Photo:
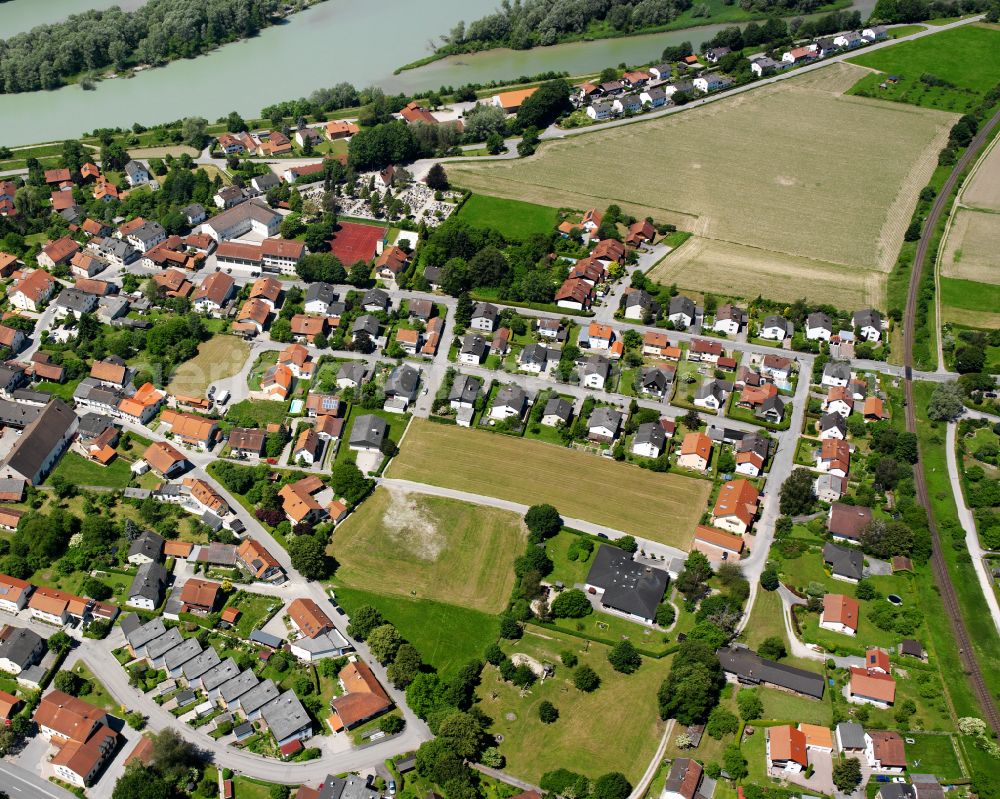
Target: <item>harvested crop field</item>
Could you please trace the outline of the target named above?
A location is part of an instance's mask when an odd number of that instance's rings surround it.
[[[505,607],[514,583],[513,561],[523,551],[525,536],[521,518],[508,511],[393,489],[378,488],[372,496],[336,530],[329,550],[339,564],[336,575],[338,584],[365,589],[377,586],[380,592],[453,604],[488,613],[497,613]]]
[[[686,285],[694,274],[697,278],[697,285],[706,285],[716,292],[729,296],[751,298],[759,294],[765,297],[796,299],[800,297],[845,308],[883,305],[883,274],[871,270],[855,269],[834,264],[696,236],[690,239],[678,250],[662,260],[649,272],[649,277],[662,284]],[[752,283],[748,285],[747,275],[753,275]]]
[[[706,506],[711,482],[672,474],[657,473],[558,446],[485,432],[435,424],[415,417],[397,455],[386,472],[389,477],[421,482],[525,504],[550,503],[567,517],[582,519],[658,542],[687,549],[692,539],[694,528]]]
[[[1000,147],[996,146],[1000,139],[994,139],[988,151],[981,159],[976,167],[974,172],[962,191],[961,200],[964,205],[977,208],[1000,211]]]
[[[449,166],[451,182],[482,192],[559,207],[603,207],[614,201],[638,217],[649,215],[714,241],[739,244],[760,251],[759,262],[781,263],[780,258],[809,259],[821,274],[825,263],[875,272],[878,284],[893,266],[920,189],[928,182],[955,115],[902,105],[846,96],[842,93],[866,72],[862,67],[839,64],[678,114],[544,144],[535,156],[522,160]],[[757,295],[757,272],[740,275],[743,296]],[[801,295],[802,285],[786,279],[776,286],[788,300]],[[688,275],[693,288],[721,292],[723,288],[700,276]],[[841,274],[831,271],[831,282],[849,287],[858,277],[853,273]]]
[[[201,397],[211,383],[237,374],[244,365],[250,353],[250,346],[244,341],[234,336],[219,334],[199,345],[196,357],[180,365],[175,371],[167,388],[170,393]]]
[[[1000,285],[1000,262],[997,257],[1000,247],[1000,214],[970,210],[961,207],[953,217],[941,261],[941,276]]]

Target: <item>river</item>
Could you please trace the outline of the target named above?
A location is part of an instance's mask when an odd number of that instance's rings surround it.
[[[580,74],[623,62],[637,64],[655,60],[665,46],[690,39],[696,49],[725,25],[711,25],[686,30],[615,39],[573,43],[524,51],[498,50],[446,59],[393,76],[394,69],[428,54],[428,41],[451,27],[459,19],[472,20],[492,11],[497,0],[436,0],[432,3],[415,3],[410,0],[382,0],[378,3],[360,3],[355,0],[329,0],[290,17],[285,23],[267,29],[254,39],[227,45],[199,58],[174,62],[165,67],[145,71],[131,78],[99,82],[94,92],[71,86],[57,90],[0,96],[0,116],[4,121],[1,143],[12,146],[72,137],[99,127],[129,127],[134,121],[148,125],[197,114],[213,121],[233,110],[252,116],[269,103],[307,95],[316,89],[347,80],[357,86],[379,85],[388,91],[411,91],[536,74],[551,70]],[[0,5],[0,31],[6,30],[7,13],[12,10],[14,23],[32,25],[59,18],[49,12],[49,4],[70,13],[101,5],[103,0],[15,0]],[[854,7],[866,18],[875,0],[856,0]],[[27,6],[37,10],[33,21]]]

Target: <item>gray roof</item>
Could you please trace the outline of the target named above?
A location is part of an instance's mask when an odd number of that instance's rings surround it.
[[[78,432],[85,437],[97,437],[107,429],[114,426],[112,418],[104,414],[92,412],[87,412],[80,417]]]
[[[129,557],[139,554],[143,554],[155,561],[159,560],[164,550],[164,540],[161,536],[154,532],[146,530],[142,532],[131,544],[128,553]]]
[[[652,620],[668,586],[669,577],[666,571],[636,562],[630,554],[619,548],[601,544],[586,579],[587,584],[604,590],[601,603],[616,610]]]
[[[4,478],[0,480],[0,494],[23,494],[25,489],[26,481],[19,478]]]
[[[756,432],[751,432],[743,435],[737,446],[737,452],[754,452],[765,459],[768,457],[770,446],[770,441],[760,433]]]
[[[525,346],[521,353],[520,358],[520,363],[534,363],[543,366],[547,363],[549,353],[548,348],[541,344],[536,343]]]
[[[856,328],[863,328],[869,326],[873,327],[877,330],[881,330],[882,318],[879,312],[873,309],[866,309],[854,312],[852,319],[853,326]]]
[[[257,643],[273,648],[278,648],[283,644],[283,640],[276,636],[261,630],[253,630],[249,637],[251,641]]]
[[[181,213],[188,219],[195,219],[203,217],[206,215],[206,210],[200,203],[192,203],[182,209]]]
[[[846,433],[846,422],[842,416],[835,412],[831,411],[823,415],[820,419],[820,431],[826,431],[835,428],[839,429],[842,433]]]
[[[262,715],[272,733],[279,742],[286,739],[305,727],[311,725],[310,717],[293,691],[288,690],[262,708]]]
[[[852,722],[842,722],[837,725],[836,730],[841,743],[845,748],[854,749],[866,749],[866,744],[864,730],[860,724]]]
[[[4,463],[16,472],[29,479],[38,474],[59,442],[64,440],[71,427],[77,423],[77,417],[73,410],[61,399],[56,398],[43,408],[36,418],[29,424],[22,435],[17,438]]]
[[[725,398],[725,392],[728,390],[726,382],[715,379],[708,379],[696,390],[695,399],[704,399],[710,396],[714,396],[719,403],[723,402]]]
[[[26,628],[15,628],[0,645],[0,658],[5,658],[16,664],[22,669],[32,664],[40,647],[44,650],[44,639],[33,631]]]
[[[197,558],[198,562],[229,566],[235,565],[236,561],[236,549],[235,545],[215,542],[199,547]]]
[[[142,489],[130,487],[126,487],[123,491],[123,497],[142,500],[149,498],[152,492],[148,489]]]
[[[559,417],[562,421],[567,422],[572,414],[573,409],[573,405],[561,397],[556,396],[549,399],[544,408],[543,417],[553,415]]]
[[[831,362],[824,365],[823,376],[830,377],[846,380],[850,380],[851,376],[851,368],[849,363],[835,362]]]
[[[163,656],[169,651],[182,643],[183,638],[177,628],[171,628],[163,634],[149,642],[146,648],[146,653],[150,659],[157,659]]]
[[[251,713],[259,709],[274,699],[279,695],[279,691],[272,680],[267,679],[248,691],[239,698],[239,704],[245,714]]]
[[[178,693],[175,698],[178,707],[183,707],[192,703],[198,699],[197,693],[193,690],[187,689]]]
[[[784,331],[786,335],[791,335],[793,332],[793,325],[783,317],[778,315],[770,315],[764,318],[762,328],[776,327]]]
[[[159,222],[153,221],[147,221],[137,229],[128,234],[128,237],[134,237],[140,241],[144,241],[167,235],[165,230]]]
[[[668,316],[672,316],[675,314],[682,313],[694,319],[696,312],[696,307],[694,301],[683,295],[679,295],[671,298],[668,308]]]
[[[811,329],[820,328],[832,332],[833,328],[832,321],[829,315],[823,312],[817,311],[808,315],[806,322],[806,327]]]
[[[449,401],[456,401],[468,403],[473,403],[477,398],[482,388],[483,382],[481,378],[473,376],[459,374],[455,376],[448,398]]]
[[[336,300],[337,296],[334,284],[319,282],[309,284],[306,291],[305,298],[305,304],[315,301],[321,301],[328,304]]]
[[[678,794],[688,799],[694,799],[698,792],[698,788],[701,784],[704,777],[701,765],[690,758],[676,758],[671,765],[664,789],[665,793]],[[694,784],[684,784],[689,772],[699,774]]]
[[[373,288],[366,292],[362,300],[362,306],[372,305],[370,304],[378,305],[385,309],[390,303],[390,298],[388,294],[382,290],[377,288]]]
[[[272,172],[268,172],[262,175],[258,175],[252,178],[252,183],[259,191],[266,191],[281,184],[280,181],[276,175]]]
[[[473,309],[471,319],[484,318],[494,323],[498,317],[498,308],[490,303],[482,302],[478,302]]]
[[[589,428],[600,427],[604,427],[616,432],[620,427],[623,416],[621,412],[616,409],[608,407],[598,407],[593,410],[588,420],[588,424]]]
[[[227,704],[232,702],[257,685],[259,681],[254,672],[249,669],[223,683],[220,689],[220,696]]]
[[[463,337],[461,352],[463,354],[470,354],[480,359],[484,356],[487,350],[487,344],[484,338],[475,334],[468,334]]]
[[[524,390],[519,386],[512,384],[501,386],[498,391],[494,400],[493,407],[511,407],[518,411],[522,411],[527,401],[527,396]]]
[[[142,597],[151,601],[154,605],[158,605],[162,599],[167,584],[168,576],[166,571],[162,565],[154,561],[144,563],[138,567],[136,574],[129,592],[129,597]]]
[[[196,638],[187,638],[179,645],[170,650],[166,655],[164,659],[164,665],[169,670],[175,669],[184,665],[199,655],[202,651],[202,647]]]
[[[349,446],[381,447],[388,433],[388,424],[384,418],[371,414],[367,414],[356,418],[352,427]]]
[[[757,653],[743,646],[732,646],[719,649],[716,653],[724,670],[736,675],[741,681],[754,684],[765,683],[788,689],[807,696],[822,698],[825,686],[823,675],[762,658]]]
[[[195,657],[185,662],[183,666],[182,672],[185,678],[189,681],[195,680],[217,666],[222,662],[216,650],[210,646]]]
[[[654,387],[662,392],[674,381],[675,372],[659,367],[651,367],[643,370],[642,377],[642,385],[644,388],[649,387]]]
[[[328,775],[324,781],[323,788],[320,792],[318,799],[375,799],[379,798],[379,793],[371,788],[366,780],[355,774],[350,774],[345,778]]]
[[[237,741],[242,740],[254,734],[255,728],[252,722],[245,722],[245,723],[238,725],[232,729]]]
[[[81,313],[90,311],[97,305],[97,298],[93,295],[74,288],[64,288],[54,300],[54,304],[58,307]]]
[[[120,626],[130,646],[136,650],[153,640],[165,634],[166,630],[162,618],[156,617],[143,624],[140,617],[134,612],[121,618]]]
[[[130,160],[124,165],[124,170],[130,177],[135,178],[144,175],[148,176],[148,172],[142,164],[134,160]]]
[[[610,363],[608,359],[603,356],[595,355],[586,359],[582,368],[582,376],[585,377],[592,374],[600,375],[606,379],[610,372]]]
[[[860,551],[847,548],[829,542],[824,545],[823,554],[824,562],[830,566],[832,573],[836,576],[840,576],[860,581],[863,575],[863,556]]]
[[[387,395],[401,395],[412,400],[416,395],[420,375],[419,371],[407,364],[403,364],[394,368],[386,380],[383,392]]]
[[[358,384],[362,383],[367,372],[367,365],[362,361],[349,361],[342,364],[338,372],[338,379],[344,378],[349,379]]]
[[[352,334],[362,331],[366,332],[371,336],[377,336],[380,326],[379,320],[371,314],[363,314],[356,318],[351,328]]]
[[[42,412],[42,407],[19,403],[4,399],[0,399],[0,424],[7,426],[23,429],[36,419]]]
[[[650,444],[662,450],[666,440],[666,434],[662,426],[657,422],[647,422],[639,425],[634,438],[634,444]]]
[[[884,783],[879,786],[879,793],[882,799],[916,799],[916,794],[912,785],[903,783]]]

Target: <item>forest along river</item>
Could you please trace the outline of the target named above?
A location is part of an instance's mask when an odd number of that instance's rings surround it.
[[[8,38],[42,24],[49,24],[61,21],[72,15],[91,9],[102,9],[117,5],[127,11],[135,10],[146,0],[10,0],[0,4],[0,38]]]
[[[390,92],[408,92],[537,74],[551,70],[580,74],[625,62],[635,64],[655,60],[666,46],[690,40],[696,49],[727,25],[713,25],[650,35],[565,44],[523,51],[499,50],[444,59],[393,76],[393,69],[429,54],[428,42],[463,19],[468,22],[493,11],[497,0],[436,0],[432,3],[415,3],[410,0],[382,0],[378,3],[359,3],[354,0],[328,0],[290,17],[285,23],[266,29],[255,39],[226,45],[204,56],[139,73],[133,78],[101,81],[93,92],[72,85],[55,91],[0,95],[0,118],[5,119],[0,144],[12,146],[73,137],[99,127],[126,127],[138,122],[149,125],[196,114],[213,121],[233,110],[252,116],[269,103],[309,95],[313,90],[346,81],[359,87],[378,85]],[[0,36],[6,35],[8,13],[16,27],[54,21],[50,5],[71,14],[104,4],[104,0],[17,0],[0,4]],[[874,5],[874,0],[856,0],[853,6],[866,18]],[[124,0],[123,6],[137,7],[142,0]],[[37,20],[30,21],[28,7],[37,9]]]

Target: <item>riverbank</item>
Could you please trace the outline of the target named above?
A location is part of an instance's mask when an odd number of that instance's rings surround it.
[[[769,19],[769,15],[764,12],[746,11],[735,5],[728,5],[714,0],[706,6],[713,9],[707,16],[694,16],[694,9],[688,9],[671,22],[660,25],[645,26],[625,31],[616,30],[605,20],[591,23],[586,31],[563,35],[550,44],[517,49],[504,42],[494,42],[484,46],[477,46],[466,49],[458,48],[440,48],[432,54],[403,65],[394,70],[393,75],[420,68],[449,57],[485,53],[501,50],[514,50],[520,52],[580,42],[594,42],[612,39],[623,39],[660,33],[689,30],[696,31],[700,28],[719,25],[737,25]],[[854,6],[853,0],[834,0],[807,14],[811,17],[843,10],[851,10]],[[792,14],[782,18],[789,19],[804,14]]]

